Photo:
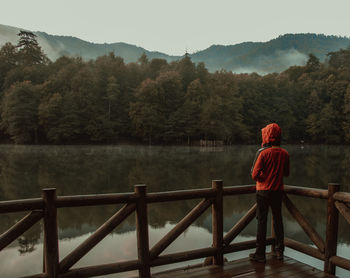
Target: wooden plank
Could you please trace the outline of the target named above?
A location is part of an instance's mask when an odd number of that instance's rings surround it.
[[[226,272],[224,277],[237,278],[243,278],[271,277],[286,278],[292,276],[290,275],[296,274],[300,275],[305,269],[302,268],[307,266],[299,267],[301,266],[287,267],[280,266],[280,268],[278,269],[274,269],[264,268],[264,270],[260,272],[255,270],[249,271],[249,272],[237,275],[232,275],[226,276]]]
[[[173,269],[169,269],[158,272],[152,274],[152,277],[158,277],[156,278],[163,277],[167,277],[167,275],[175,274],[174,275],[179,272],[180,273],[194,269],[196,269],[196,270],[205,268],[202,263],[198,263],[196,264],[190,265],[183,267],[178,267]],[[208,266],[211,267],[217,267],[215,266]],[[131,278],[135,278],[137,277],[133,277]]]
[[[304,271],[294,274],[290,275],[289,278],[299,278],[310,277],[314,277],[314,275],[316,275],[320,273],[321,272],[317,269],[313,268],[309,266],[307,266],[307,267]]]
[[[287,185],[284,185],[284,189],[285,193],[302,196],[315,198],[326,199],[328,198],[328,190],[324,189],[311,188],[307,187],[303,187]]]
[[[226,264],[223,266],[218,266],[214,265],[206,266],[198,268],[180,270],[175,272],[174,273],[170,272],[165,275],[163,274],[159,276],[156,273],[153,277],[162,278],[174,277],[179,278],[184,278],[215,277],[213,276],[217,274],[221,277],[222,277],[223,273],[229,271],[233,266],[235,269],[235,273],[244,273],[251,270],[252,266],[252,262],[250,262],[246,257],[245,259],[236,261],[235,260],[234,265],[224,263]]]
[[[202,200],[199,204],[188,213],[177,225],[162,238],[159,242],[154,245],[150,251],[150,256],[151,260],[155,259],[158,255],[166,249],[172,242],[192,224],[211,204],[213,202],[210,200]]]
[[[13,226],[2,234],[0,236],[0,251],[3,249],[15,240],[26,231],[36,223],[43,217],[43,211],[33,211],[20,220]]]
[[[311,240],[317,247],[320,251],[322,253],[326,252],[325,251],[325,244],[323,240],[314,229],[300,212],[286,195],[285,195],[282,201],[286,204],[285,205],[290,213],[295,219]]]
[[[190,275],[196,278],[205,277],[236,277],[244,277],[251,274],[258,274],[260,275],[265,273],[273,273],[280,268],[287,264],[293,264],[297,263],[297,262],[286,257],[284,262],[268,257],[267,264],[262,264],[257,262],[251,261],[247,258],[240,260],[231,262],[224,265],[224,267],[210,270],[210,273],[200,272],[199,275]],[[180,278],[187,278],[185,275]]]
[[[279,261],[274,259],[268,259],[266,264],[263,264],[255,262],[250,262],[251,267],[245,272],[243,273],[237,272],[237,270],[235,267],[230,270],[225,270],[224,274],[228,276],[226,277],[232,277],[236,278],[243,277],[263,277],[268,276],[273,277],[277,276],[276,273],[279,276],[283,269],[287,269],[288,266],[292,266],[296,264],[297,264],[297,262],[293,260],[289,261],[290,260],[286,260],[286,262]]]
[[[153,276],[159,278],[157,277],[165,278],[174,276],[175,277],[181,276],[182,277],[188,277],[192,278],[191,275],[197,276],[207,272],[209,271],[214,272],[219,271],[225,268],[230,263],[225,263],[223,267],[222,266],[218,267],[219,266],[213,265],[203,266],[202,264],[198,265],[195,266],[197,267],[187,266],[182,268],[178,268],[173,271],[174,270],[168,270],[153,274]],[[238,260],[236,260],[235,263],[237,265],[248,259],[246,258]],[[180,275],[186,275],[188,276],[182,276]]]
[[[267,271],[264,272],[264,277],[273,277],[277,276],[282,278],[283,277],[289,277],[293,275],[305,276],[303,274],[303,273],[311,268],[309,267],[311,266],[301,264],[298,262],[293,263],[295,264],[289,265],[282,265],[281,268],[277,269],[271,273],[267,273]]]
[[[246,258],[227,263],[223,266],[217,266],[213,265],[209,266],[192,268],[184,268],[173,271],[164,271],[160,273],[153,274],[152,277],[157,278],[223,278],[238,278],[269,277],[290,278],[288,277],[299,278],[304,278],[308,277],[312,278],[321,277],[335,277],[333,276],[329,276],[321,271],[290,258],[286,257],[284,261],[280,261],[273,258],[269,255],[267,255],[267,260],[266,264],[257,263]]]
[[[310,266],[308,266],[308,269],[306,271],[296,274],[289,276],[289,278],[309,278],[328,277],[333,277],[326,274],[321,271]]]
[[[75,249],[62,260],[59,265],[60,272],[65,272],[83,257],[87,253],[112,231],[117,226],[125,219],[135,210],[136,204],[132,203],[132,204],[125,205],[116,213],[111,217],[91,235]]]

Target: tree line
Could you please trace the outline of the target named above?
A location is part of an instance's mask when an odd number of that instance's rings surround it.
[[[53,62],[48,59],[37,42],[34,33],[21,31],[17,46],[7,42],[0,50],[1,141],[11,141],[17,144],[66,144],[89,143],[116,143],[127,140],[131,140],[153,144],[187,144],[199,139],[222,140],[228,144],[247,144],[260,142],[260,129],[269,122],[276,122],[283,128],[283,138],[285,143],[297,143],[301,141],[309,143],[341,144],[350,142],[350,48],[328,53],[326,62],[322,63],[311,53],[306,66],[294,66],[282,72],[261,76],[255,73],[249,74],[236,74],[222,70],[210,74],[203,63],[194,64],[187,53],[181,60],[168,63],[165,59],[149,59],[143,54],[136,63],[124,63],[123,59],[111,53],[89,61],[84,61],[78,57],[62,57]]]

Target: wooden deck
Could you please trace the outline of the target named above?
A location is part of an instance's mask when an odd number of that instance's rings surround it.
[[[288,257],[285,257],[284,261],[279,261],[268,256],[266,264],[259,263],[250,261],[249,258],[246,258],[230,262],[226,262],[223,267],[213,265],[209,266],[192,268],[172,270],[154,274],[152,277],[157,278],[250,278],[257,277],[261,278],[265,277],[276,278],[316,278],[325,277],[332,278],[336,276],[325,274],[324,272],[307,265]]]

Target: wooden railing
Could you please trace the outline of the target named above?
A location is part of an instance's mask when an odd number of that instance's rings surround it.
[[[138,270],[140,278],[151,278],[150,269],[152,267],[197,259],[206,258],[204,263],[220,265],[224,264],[224,254],[255,248],[256,244],[255,240],[233,243],[232,242],[256,215],[256,203],[224,236],[223,227],[223,197],[228,196],[255,193],[255,185],[223,187],[222,180],[213,180],[212,188],[156,193],[146,193],[146,185],[135,185],[133,193],[72,196],[66,196],[56,197],[56,189],[43,189],[42,198],[0,202],[0,214],[23,211],[30,211],[27,215],[7,231],[0,235],[0,251],[7,246],[41,219],[43,219],[44,234],[43,273],[25,277],[91,277],[134,270]],[[285,237],[285,245],[291,248],[324,261],[324,269],[326,273],[334,274],[336,266],[350,270],[350,260],[337,256],[338,210],[350,222],[350,210],[347,204],[350,200],[350,193],[339,192],[339,185],[330,183],[327,190],[290,186],[285,186],[284,204],[314,244],[316,248]],[[106,204],[125,204],[120,209],[82,243],[59,262],[59,247],[57,217],[57,209],[65,207],[108,205]],[[138,259],[122,262],[76,268],[71,268],[104,238],[109,234],[133,212],[136,212],[136,227]],[[147,208],[149,203],[168,202],[190,199],[203,199],[161,239],[151,249],[149,245]],[[212,211],[212,246],[194,250],[163,255],[162,252],[200,216],[210,207]],[[289,198],[288,194],[324,199],[328,200],[326,239],[322,239],[303,216]],[[266,243],[274,248],[274,231]]]

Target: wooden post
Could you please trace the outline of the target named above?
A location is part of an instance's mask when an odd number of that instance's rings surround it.
[[[213,202],[212,209],[212,227],[213,243],[213,247],[217,249],[217,252],[213,259],[213,263],[216,265],[223,265],[224,261],[223,250],[223,180],[212,180],[212,189],[216,191],[216,196]]]
[[[137,238],[138,258],[140,263],[139,276],[141,278],[151,278],[150,269],[150,264],[149,245],[148,222],[147,213],[146,190],[147,189],[146,185],[135,185],[134,190],[138,197],[136,211],[136,222]]]
[[[337,251],[338,224],[339,218],[339,213],[335,205],[335,201],[333,197],[334,193],[338,192],[340,188],[340,184],[330,183],[328,186],[328,199],[327,216],[326,237],[325,256],[324,271],[329,274],[335,275],[335,265],[331,263],[330,258],[336,255]]]
[[[55,203],[56,197],[56,189],[54,188],[42,189],[42,196],[44,203],[44,252],[45,272],[49,278],[54,278],[58,277],[58,267],[59,257],[58,240],[57,217],[57,211]]]

